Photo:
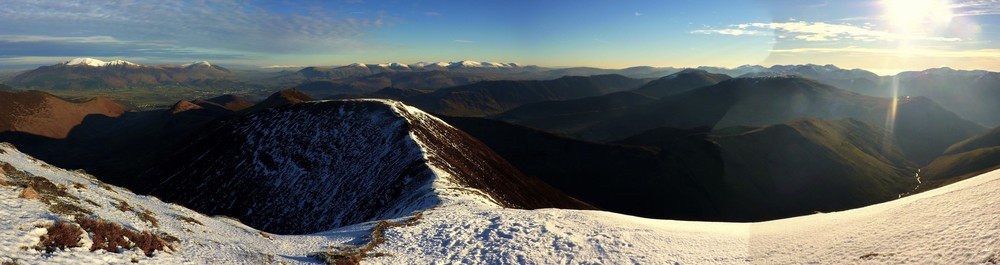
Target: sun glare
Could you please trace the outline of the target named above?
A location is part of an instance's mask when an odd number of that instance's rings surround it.
[[[885,9],[885,18],[896,30],[912,31],[924,28],[928,26],[938,26],[947,24],[952,20],[951,3],[947,0],[886,0],[882,2]]]

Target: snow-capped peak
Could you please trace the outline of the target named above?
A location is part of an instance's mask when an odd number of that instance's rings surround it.
[[[122,60],[113,60],[109,62],[102,61],[97,59],[89,58],[74,58],[74,59],[64,62],[65,65],[81,65],[99,67],[114,65],[137,65],[137,64]]]
[[[212,65],[207,61],[198,61],[200,62],[194,62],[189,64],[185,64],[181,66],[183,67],[200,66],[204,66],[211,67]]]
[[[509,63],[487,62],[485,61],[481,62],[465,60],[465,61],[454,62],[449,65],[449,67],[456,68],[460,67],[483,68],[507,68],[520,67],[520,65],[513,63]]]
[[[367,64],[363,63],[353,63],[347,66],[352,67],[361,67],[368,68]]]

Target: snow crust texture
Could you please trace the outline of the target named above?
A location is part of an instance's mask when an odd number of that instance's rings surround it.
[[[169,201],[177,201],[189,207],[211,214],[221,214],[236,217],[251,226],[266,231],[283,234],[316,232],[360,222],[398,217],[436,205],[438,200],[429,189],[434,175],[424,162],[423,152],[408,134],[405,121],[380,102],[354,102],[347,104],[337,102],[293,104],[284,108],[267,110],[229,123],[215,130],[183,151],[182,158],[145,176],[154,179],[167,179],[153,188],[151,193]]]
[[[935,190],[872,206],[840,212],[825,213],[758,223],[732,223],[655,220],[599,211],[546,209],[530,211],[490,207],[481,204],[452,201],[441,207],[424,212],[424,218],[416,226],[387,230],[385,244],[375,250],[394,255],[374,258],[371,262],[379,264],[664,264],[996,264],[1000,259],[1000,169],[989,173]]]
[[[499,206],[528,209],[549,207],[589,208],[538,180],[524,175],[485,146],[466,134],[423,112],[395,101],[377,100],[352,100],[301,103],[262,111],[224,124],[194,142],[168,163],[151,170],[142,178],[166,180],[151,187],[151,193],[168,201],[174,201],[205,213],[233,216],[253,227],[273,233],[290,234],[312,233],[361,222],[402,217],[438,205],[442,197],[472,195]]]
[[[26,187],[0,185],[0,263],[7,264],[255,264],[315,264],[317,260],[306,257],[311,253],[323,250],[329,246],[347,244],[364,236],[370,231],[370,224],[362,224],[316,234],[293,236],[267,234],[227,217],[210,217],[178,205],[165,203],[154,197],[137,195],[127,190],[105,184],[85,173],[57,168],[22,153],[8,143],[0,143],[0,165],[5,164],[10,166],[0,170],[0,183],[11,180],[15,170],[31,176],[43,178],[65,189],[68,195],[78,198],[55,202],[21,198],[17,195]],[[58,219],[72,223],[76,216],[49,211],[58,203],[70,203],[91,212],[87,217],[101,219],[137,232],[146,231],[165,237],[175,237],[179,241],[170,243],[174,250],[154,251],[150,258],[139,249],[123,249],[113,253],[103,250],[89,251],[93,242],[89,236],[81,236],[81,246],[48,253],[35,249],[48,227]],[[153,218],[140,218],[140,213],[144,213]],[[156,225],[147,221],[157,219]]]

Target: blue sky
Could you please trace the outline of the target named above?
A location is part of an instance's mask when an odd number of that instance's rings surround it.
[[[862,1],[811,0],[796,1],[762,0],[740,1],[615,1],[611,0],[551,1],[385,1],[363,0],[329,1],[154,1],[6,0],[0,8],[0,64],[9,67],[47,65],[77,57],[92,57],[105,60],[123,59],[146,64],[177,63],[206,60],[220,64],[264,66],[341,65],[359,61],[364,63],[474,60],[523,63],[547,66],[588,66],[614,68],[643,65],[680,67],[706,65],[723,66],[817,63],[868,69],[882,73],[945,66],[963,69],[1000,70],[1000,0],[896,0]]]

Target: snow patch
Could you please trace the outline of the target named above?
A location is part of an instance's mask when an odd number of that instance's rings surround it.
[[[73,66],[77,65],[86,66],[100,67],[117,65],[136,66],[139,64],[132,63],[124,60],[113,60],[109,62],[102,61],[97,59],[89,58],[76,58],[62,63],[69,66]]]

